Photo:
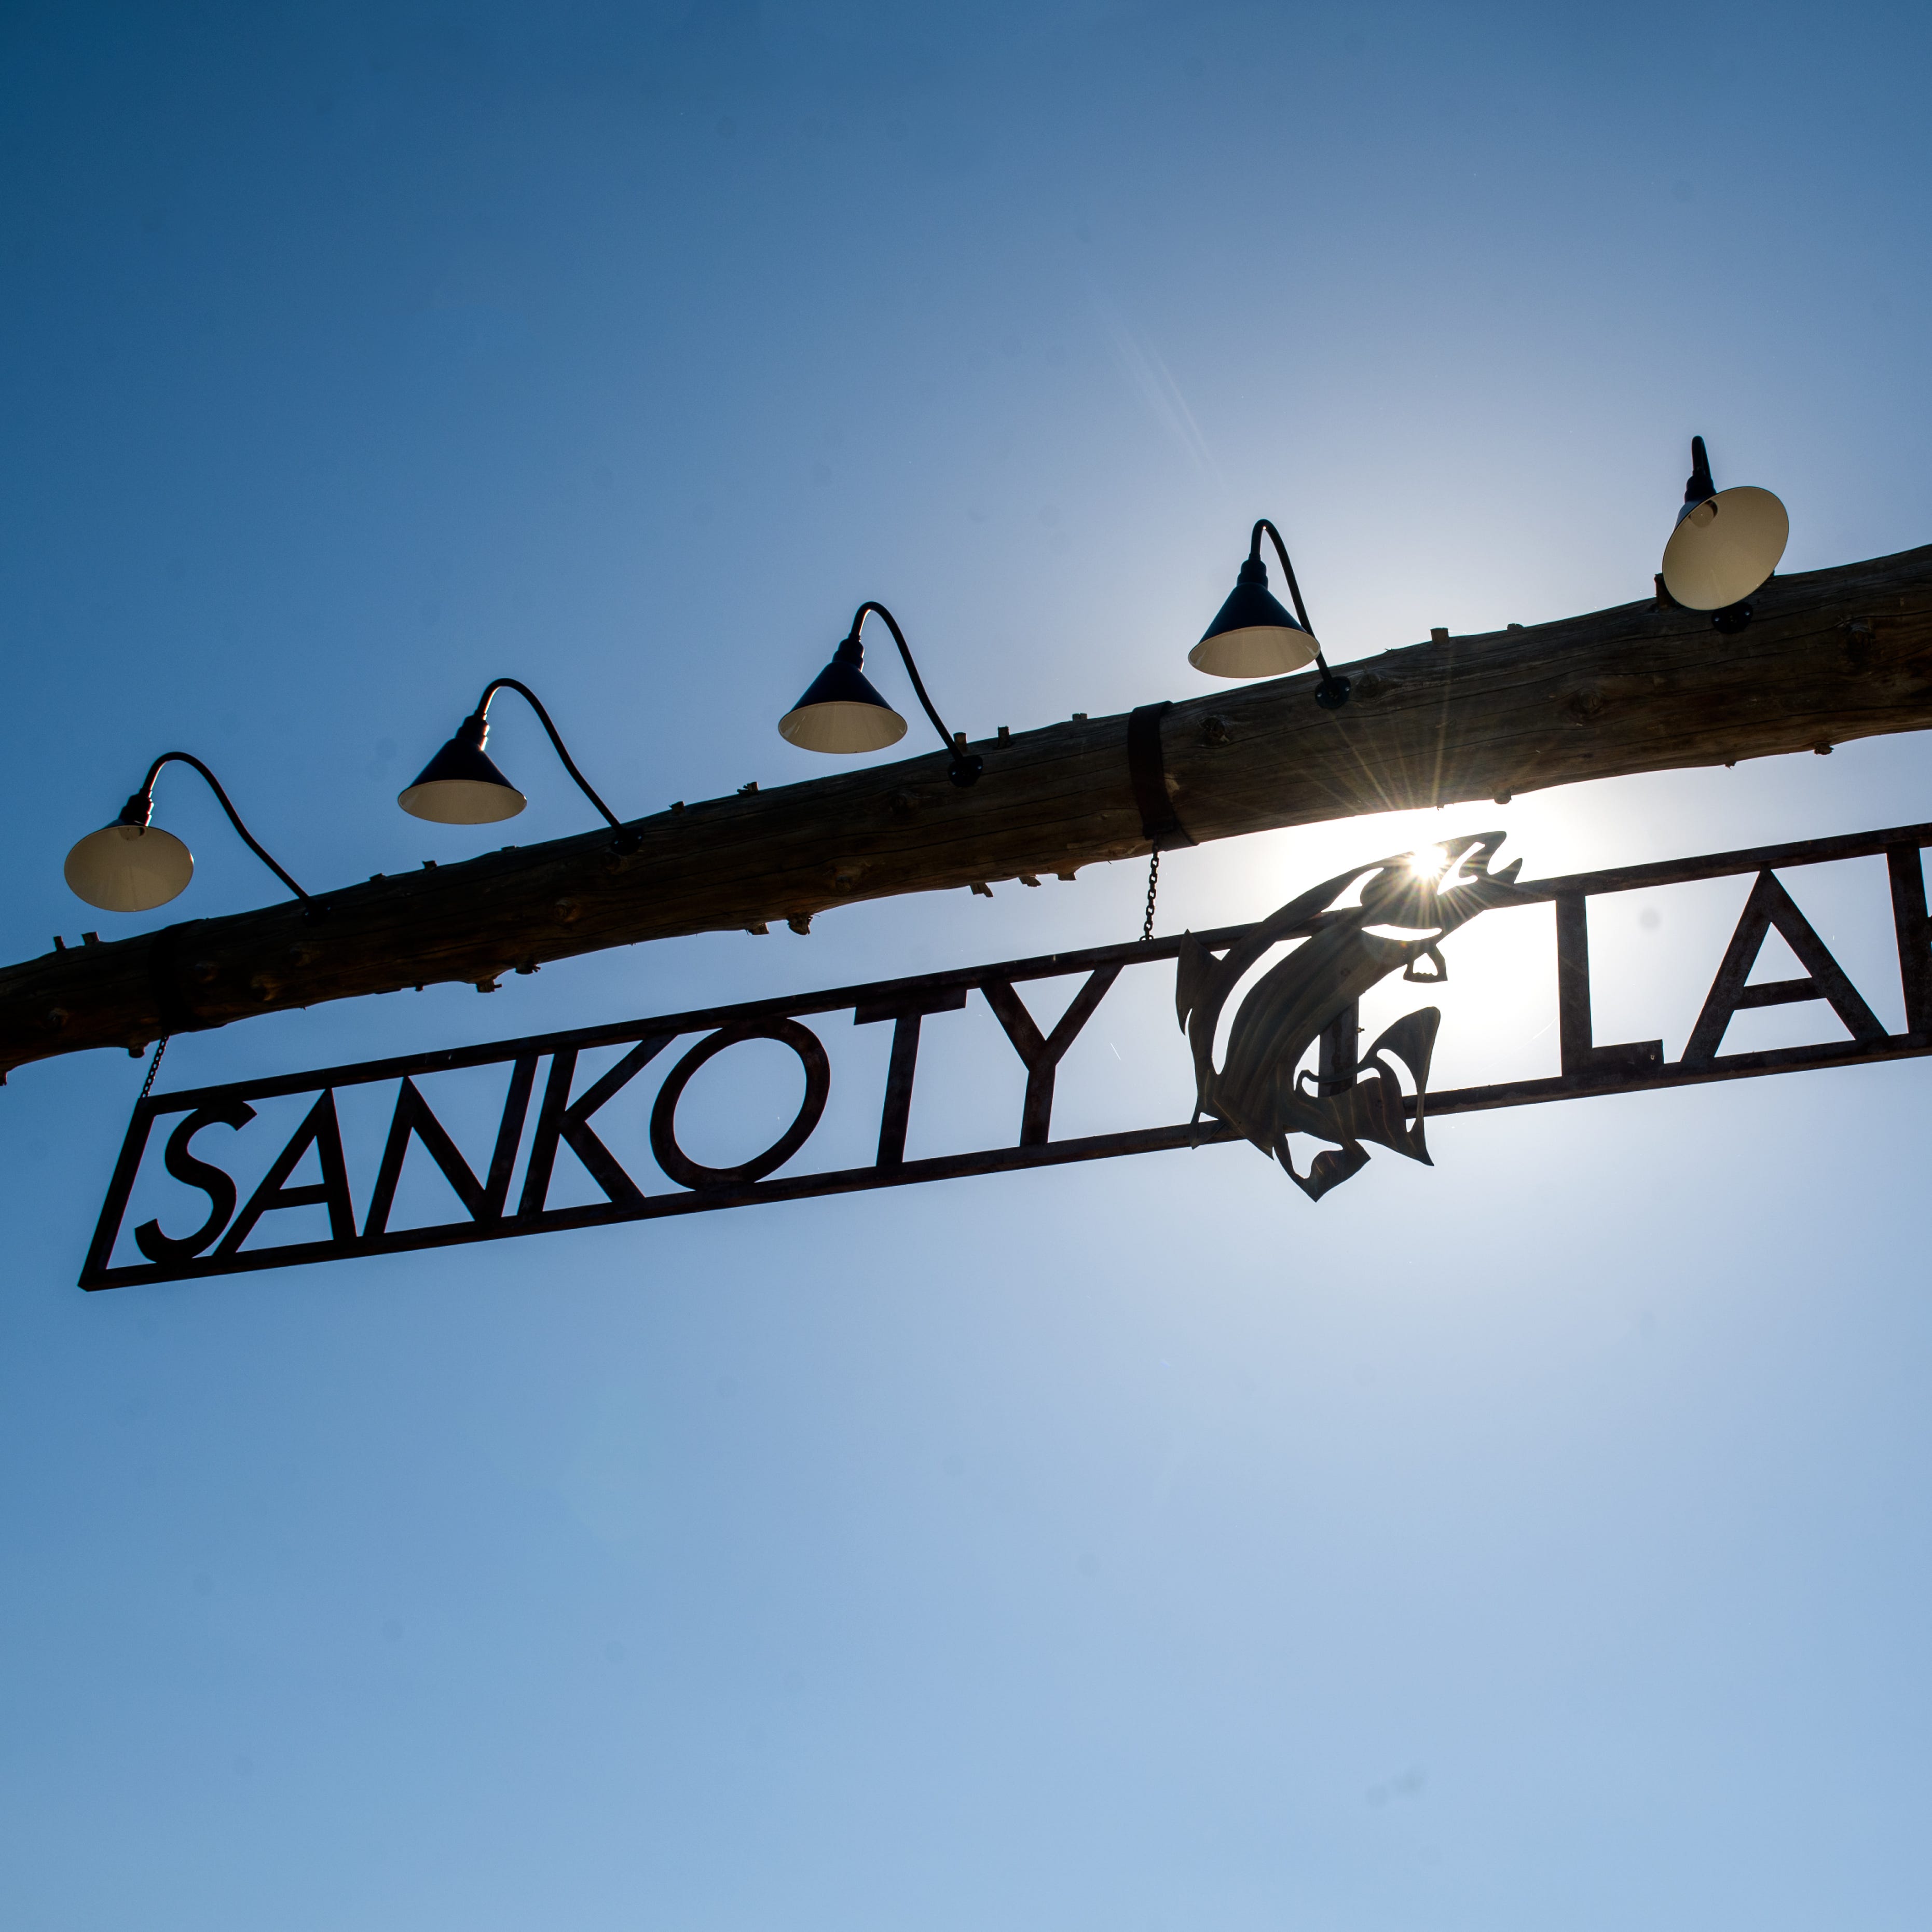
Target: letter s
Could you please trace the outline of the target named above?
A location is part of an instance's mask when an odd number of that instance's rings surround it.
[[[189,1259],[207,1247],[224,1231],[234,1211],[237,1198],[237,1185],[227,1173],[195,1156],[190,1144],[202,1128],[221,1124],[238,1130],[255,1118],[255,1110],[244,1102],[236,1101],[190,1112],[170,1135],[164,1160],[169,1174],[207,1194],[212,1206],[208,1216],[197,1231],[180,1238],[164,1234],[157,1220],[151,1219],[135,1229],[135,1239],[142,1253],[156,1262],[176,1262]]]

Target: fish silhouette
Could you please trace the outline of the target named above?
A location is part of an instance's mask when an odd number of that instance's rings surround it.
[[[1520,859],[1492,875],[1487,865],[1507,834],[1495,832],[1443,842],[1439,872],[1406,853],[1339,874],[1283,906],[1220,957],[1186,934],[1177,961],[1176,1009],[1190,1042],[1197,1082],[1197,1112],[1222,1121],[1278,1162],[1313,1200],[1366,1165],[1369,1141],[1428,1165],[1424,1114],[1427,1075],[1441,1012],[1432,1006],[1404,1016],[1378,1038],[1337,1092],[1296,1066],[1326,1028],[1398,967],[1408,981],[1442,984],[1448,976],[1438,946],[1448,934],[1492,906],[1540,902],[1515,884]],[[1235,1013],[1222,1068],[1213,1065],[1214,1043],[1222,1007],[1240,980],[1275,944],[1304,932],[1310,936],[1258,980]],[[1335,1144],[1314,1156],[1306,1176],[1296,1169],[1287,1141],[1296,1132]],[[1406,1066],[1415,1088],[1415,1120],[1407,1121],[1402,1085],[1392,1061]],[[1334,903],[1356,881],[1363,880],[1358,905],[1335,910]]]

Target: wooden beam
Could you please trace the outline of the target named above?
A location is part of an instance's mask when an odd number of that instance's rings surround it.
[[[606,829],[214,920],[189,921],[146,936],[58,952],[0,970],[0,1072],[36,1059],[98,1046],[137,1049],[163,1033],[218,1026],[262,1012],[442,981],[488,983],[506,972],[643,940],[806,920],[838,904],[919,891],[960,890],[1147,852],[1127,763],[1125,715],[1072,722],[978,744],[986,773],[972,790],[950,785],[944,752],[698,804],[636,821],[620,838]],[[1753,598],[1757,616],[1743,633],[1720,634],[1706,616],[1648,601],[1527,628],[1432,640],[1351,666],[1354,700],[1334,713],[1316,706],[1308,675],[1225,689],[1176,703],[1160,721],[1167,786],[1180,820],[1197,842],[1390,809],[1490,800],[1577,781],[1822,749],[1852,738],[1932,728],[1932,547],[1836,569],[1774,579]]]

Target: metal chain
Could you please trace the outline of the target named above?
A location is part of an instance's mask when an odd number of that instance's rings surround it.
[[[164,1034],[158,1040],[148,1069],[140,1096],[141,1100],[145,1101],[151,1092],[164,1054],[169,1042],[169,1036]]]
[[[1143,944],[1150,941],[1153,935],[1160,856],[1157,845],[1152,853],[1145,905],[1145,914],[1143,929],[1139,938]]]

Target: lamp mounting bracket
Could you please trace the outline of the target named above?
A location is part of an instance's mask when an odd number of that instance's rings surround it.
[[[1258,519],[1251,533],[1250,562],[1262,563],[1261,546],[1264,532],[1271,539],[1280,561],[1298,620],[1312,643],[1315,635],[1282,536],[1270,519]],[[1349,701],[1352,688],[1351,680],[1332,671],[1318,643],[1316,647],[1316,662],[1321,676],[1314,694],[1318,705],[1329,711],[1339,710]]]

